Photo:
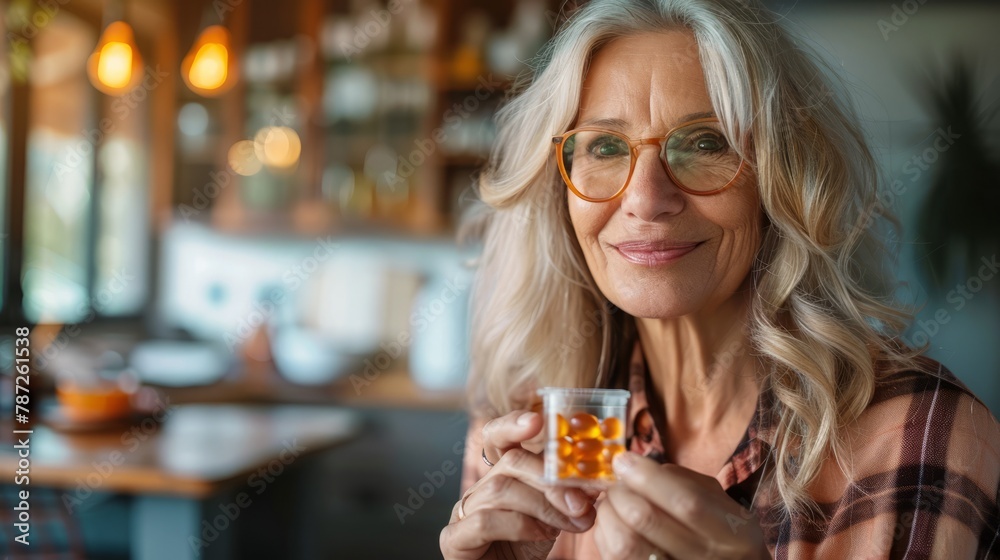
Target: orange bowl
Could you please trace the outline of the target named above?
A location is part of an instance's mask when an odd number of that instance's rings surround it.
[[[115,385],[108,384],[95,387],[82,387],[71,385],[63,385],[57,388],[57,399],[65,416],[72,421],[85,422],[95,422],[113,420],[127,416],[132,410],[129,394],[123,391]]]

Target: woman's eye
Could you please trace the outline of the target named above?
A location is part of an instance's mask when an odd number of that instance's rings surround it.
[[[621,155],[627,152],[627,147],[621,139],[609,137],[598,139],[592,143],[590,152],[601,157],[612,157]]]
[[[709,151],[713,152],[722,150],[726,148],[726,143],[723,137],[712,135],[706,135],[695,140],[695,146],[700,151]]]

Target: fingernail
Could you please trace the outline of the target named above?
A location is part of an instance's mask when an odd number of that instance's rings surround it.
[[[531,412],[527,412],[518,417],[517,422],[518,425],[525,426],[529,425],[533,420],[537,413]]]
[[[585,503],[582,497],[575,491],[567,491],[564,498],[568,508],[574,514],[582,512],[585,506]]]
[[[623,476],[632,470],[635,466],[637,462],[637,456],[632,452],[627,451],[616,456],[613,461],[613,468],[616,474]]]
[[[589,519],[581,517],[570,517],[569,519],[572,524],[579,529],[584,530],[588,529],[593,525],[593,521]]]

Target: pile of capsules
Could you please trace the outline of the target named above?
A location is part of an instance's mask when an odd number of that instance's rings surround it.
[[[615,476],[612,469],[612,459],[624,450],[624,426],[618,417],[609,417],[601,421],[593,415],[585,412],[578,412],[567,418],[557,413],[556,456],[558,460],[557,475],[559,479],[567,479],[578,478],[600,480],[613,480]]]

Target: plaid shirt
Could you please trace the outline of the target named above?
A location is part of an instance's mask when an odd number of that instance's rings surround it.
[[[858,420],[847,442],[854,471],[848,478],[832,460],[825,464],[808,490],[823,514],[821,518],[782,515],[772,481],[765,473],[774,471],[770,453],[774,434],[773,394],[766,390],[761,392],[756,410],[742,440],[716,476],[724,491],[757,515],[774,559],[979,559],[1000,558],[1000,425],[985,406],[940,363],[921,357],[929,373],[913,371],[881,376],[872,401]],[[630,377],[629,449],[664,463],[665,458],[657,424],[663,422],[662,403],[646,399],[649,377],[640,351],[633,354]],[[548,558],[599,559],[591,531],[583,534],[562,533]],[[472,424],[466,450],[463,490],[487,471],[481,460],[478,427]],[[644,414],[652,415],[653,422],[636,422]]]

